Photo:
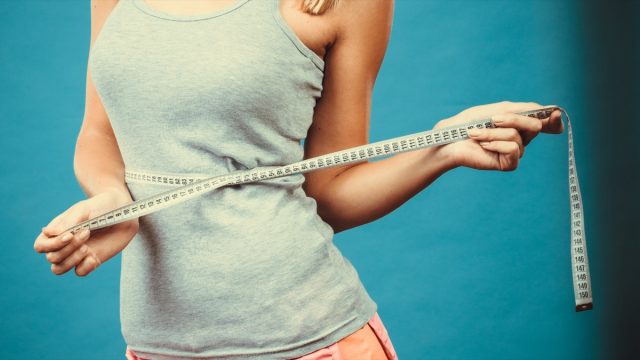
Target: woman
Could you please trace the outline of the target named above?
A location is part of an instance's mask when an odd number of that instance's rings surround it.
[[[371,92],[387,46],[392,21],[393,1],[279,0],[181,0],[97,0],[92,2],[92,28],[84,122],[78,137],[74,165],[77,178],[88,197],[53,219],[36,239],[35,250],[44,253],[58,276],[74,268],[78,276],[85,276],[122,250],[121,321],[129,359],[237,358],[276,359],[294,358],[393,359],[397,357],[372,301],[353,268],[332,243],[333,234],[372,221],[388,214],[449,170],[459,166],[506,171],[515,170],[526,146],[539,132],[561,133],[562,127],[559,111],[543,121],[513,114],[542,106],[534,103],[500,103],[473,107],[437,124],[437,128],[491,115],[498,128],[470,132],[471,140],[392,156],[382,161],[360,163],[256,183],[223,188],[186,203],[92,234],[54,236],[72,225],[138,199],[166,190],[167,186],[125,180],[125,170],[167,174],[220,174],[261,166],[280,165],[367,143]]]

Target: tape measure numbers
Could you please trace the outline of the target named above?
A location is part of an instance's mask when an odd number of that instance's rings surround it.
[[[585,234],[583,206],[582,198],[575,161],[572,127],[568,114],[563,110],[562,111],[567,118],[568,130],[569,195],[570,197],[571,221],[571,258],[574,294],[576,302],[576,311],[591,310],[593,306],[592,303],[592,294]]]
[[[292,175],[305,173],[321,169],[353,163],[399,153],[448,144],[470,138],[466,132],[470,129],[494,128],[495,126],[490,119],[480,119],[457,125],[407,135],[334,152],[282,166],[259,167],[211,177],[179,176],[126,171],[124,178],[128,181],[173,185],[178,187],[131,203],[80,223],[64,231],[76,233],[84,229],[97,230],[140,217],[200,196],[206,193],[225,186],[244,184]],[[548,118],[554,110],[559,110],[567,117],[568,129],[569,167],[569,189],[571,212],[571,261],[576,311],[592,309],[592,296],[585,236],[582,200],[575,161],[571,123],[568,115],[564,109],[557,107],[548,107],[524,112],[518,114],[541,119]]]

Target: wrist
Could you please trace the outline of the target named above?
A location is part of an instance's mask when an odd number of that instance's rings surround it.
[[[113,201],[113,208],[121,206],[133,202],[131,194],[126,186],[112,186],[103,188],[100,194],[104,194]],[[126,222],[116,225],[118,227],[123,230],[127,233],[135,234],[138,230],[139,222],[137,217]]]
[[[443,173],[456,168],[460,166],[459,165],[454,156],[446,149],[447,145],[439,146],[426,148],[422,150],[422,155],[425,161],[431,164],[436,168],[439,173]]]

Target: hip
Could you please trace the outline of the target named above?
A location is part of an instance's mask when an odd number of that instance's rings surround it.
[[[377,312],[376,312],[372,318],[361,328],[348,336],[329,346],[306,355],[295,359],[296,360],[395,360],[399,360],[389,337],[388,333]]]
[[[328,346],[291,360],[399,360],[387,331],[377,312],[376,312],[364,326],[351,334]],[[131,348],[127,347],[125,354],[127,360],[150,360],[137,355]]]

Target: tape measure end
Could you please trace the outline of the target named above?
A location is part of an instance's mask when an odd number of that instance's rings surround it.
[[[587,303],[585,304],[581,304],[576,306],[576,312],[579,312],[588,310],[592,310],[593,306],[593,304],[591,303]]]

